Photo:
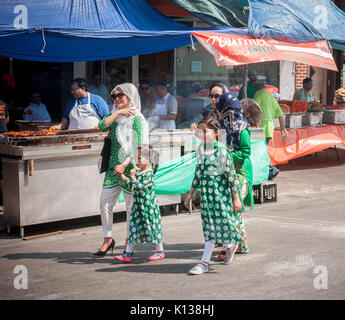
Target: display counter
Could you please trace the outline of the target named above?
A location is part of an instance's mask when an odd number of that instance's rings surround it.
[[[24,237],[24,226],[91,216],[99,214],[99,200],[105,173],[99,175],[97,165],[106,133],[97,132],[74,135],[68,135],[18,138],[0,144],[0,151],[3,168],[3,190],[4,220],[9,226],[20,226],[20,235]],[[152,133],[153,148],[160,153],[160,163],[179,157],[181,153],[181,142],[174,145],[169,143],[163,143],[158,136]],[[162,206],[181,203],[181,195],[158,195],[158,202]],[[125,211],[125,202],[119,202],[114,208],[114,212]]]

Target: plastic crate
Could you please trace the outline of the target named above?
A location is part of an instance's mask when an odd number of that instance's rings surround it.
[[[258,185],[253,185],[253,191],[254,203],[260,203],[258,204],[273,202],[277,202],[277,184],[273,182],[265,182],[265,183]]]
[[[333,124],[345,124],[345,110],[324,110],[323,121],[324,123]]]
[[[273,121],[274,127],[274,129],[280,129],[280,125],[279,118],[275,118]]]
[[[322,120],[324,112],[320,111],[316,112],[308,112],[304,115],[303,116],[302,120],[302,124],[306,126],[318,126],[322,125]]]
[[[299,114],[286,114],[285,117],[285,127],[288,128],[300,128],[303,126],[302,123],[303,117],[305,114],[306,113],[301,113]]]

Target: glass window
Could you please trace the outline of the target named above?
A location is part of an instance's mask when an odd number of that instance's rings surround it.
[[[195,43],[196,51],[192,50],[191,45],[176,49],[176,97],[179,103],[179,116],[177,121],[179,128],[188,127],[190,122],[197,121],[202,117],[202,109],[209,104],[208,93],[208,89],[213,83],[221,81],[233,91],[238,93],[243,81],[245,66],[230,66],[218,67],[215,62],[214,57],[198,43]],[[267,84],[274,86],[279,88],[279,60],[272,62],[268,62],[252,64],[248,66],[249,70],[256,70],[258,74],[258,79],[265,79]]]
[[[144,55],[139,56],[139,83],[143,81],[148,81],[152,83],[158,80],[163,80],[169,82],[172,86],[171,82],[173,78],[173,54],[174,54],[173,50],[168,51],[150,54]]]
[[[109,92],[118,84],[128,82],[132,82],[132,57],[128,57],[126,58],[114,59],[110,60],[106,60],[104,64],[104,82]]]

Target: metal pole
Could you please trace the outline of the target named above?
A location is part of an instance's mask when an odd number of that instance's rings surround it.
[[[248,64],[246,64],[245,67],[244,71],[243,86],[243,98],[246,99],[247,99],[247,85],[248,69]]]

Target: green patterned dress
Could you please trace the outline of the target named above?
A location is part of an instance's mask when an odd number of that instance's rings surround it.
[[[238,228],[240,223],[241,213],[244,209],[243,204],[240,212],[235,212],[233,209],[232,191],[236,191],[240,192],[240,184],[237,177],[230,153],[224,145],[220,143],[213,143],[215,150],[209,154],[204,152],[204,145],[198,148],[196,155],[197,162],[195,176],[192,185],[193,188],[200,188],[201,194],[201,203],[200,203],[202,223],[205,241],[210,241],[216,244],[227,244],[236,245],[244,240]]]
[[[122,190],[128,193],[131,193],[131,189],[124,183],[120,177],[114,174],[114,170],[115,166],[119,165],[129,156],[134,157],[133,153],[126,155],[116,137],[116,131],[117,123],[115,120],[108,128],[105,124],[106,118],[110,116],[111,113],[99,122],[98,126],[100,130],[104,132],[109,130],[109,135],[111,139],[111,153],[109,161],[109,166],[104,178],[103,188],[114,188],[119,185],[122,189]],[[133,145],[132,150],[136,149],[137,145],[142,143],[143,127],[140,119],[138,116],[134,116],[133,125],[132,129],[137,133],[133,135]],[[130,177],[130,170],[134,168],[134,166],[131,162],[125,169],[124,174],[128,177]]]
[[[128,243],[150,243],[157,244],[162,243],[162,232],[161,217],[157,198],[155,194],[154,179],[154,175],[152,169],[142,172],[136,173],[136,179],[134,182],[128,178],[125,181],[129,188],[132,188],[133,192],[133,203],[130,222],[130,230]]]

